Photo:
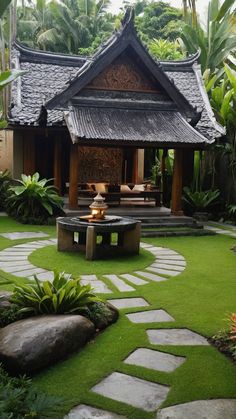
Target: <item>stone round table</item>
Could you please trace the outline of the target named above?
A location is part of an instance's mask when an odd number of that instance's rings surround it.
[[[106,222],[99,223],[83,221],[76,217],[61,217],[57,219],[57,227],[58,251],[81,251],[85,252],[86,259],[90,260],[102,258],[109,256],[132,254],[139,254],[141,226],[141,222],[133,219],[118,217],[117,215],[115,221],[111,221],[114,217],[106,216]],[[117,233],[117,241],[115,242],[111,240],[112,233]]]

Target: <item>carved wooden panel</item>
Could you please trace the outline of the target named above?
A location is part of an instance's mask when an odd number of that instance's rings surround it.
[[[151,92],[155,92],[160,91],[160,89],[151,78],[146,75],[138,66],[138,65],[130,60],[117,59],[105,70],[94,79],[87,87],[88,88],[110,90]]]
[[[123,152],[122,149],[94,147],[79,147],[79,183],[98,182],[121,183],[122,173]]]

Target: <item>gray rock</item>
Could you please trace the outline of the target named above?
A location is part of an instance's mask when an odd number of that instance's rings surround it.
[[[12,292],[2,291],[0,291],[0,311],[3,310],[10,308],[11,304],[10,301],[9,301],[12,294]]]
[[[156,419],[236,419],[236,399],[217,399],[215,400],[200,400],[174,406],[168,407],[157,412]]]
[[[111,412],[99,409],[94,407],[81,404],[81,405],[78,406],[72,409],[69,413],[65,418],[66,419],[92,419],[96,418],[107,419],[127,419],[123,416],[121,416]]]
[[[18,321],[7,326],[0,330],[0,360],[10,372],[17,373],[32,373],[41,369],[65,357],[71,353],[77,350],[85,344],[93,334],[95,330],[93,324],[87,318],[77,315],[48,315],[46,316],[39,316]]]

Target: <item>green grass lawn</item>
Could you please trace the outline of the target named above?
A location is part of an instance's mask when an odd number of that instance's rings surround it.
[[[133,419],[154,419],[155,415],[103,397],[90,391],[91,387],[113,372],[118,371],[159,383],[172,386],[163,406],[167,406],[198,399],[221,398],[236,398],[236,365],[213,347],[158,346],[149,344],[145,330],[159,328],[188,328],[209,338],[227,325],[226,320],[229,314],[236,311],[236,254],[231,249],[235,243],[235,239],[225,236],[208,236],[204,237],[182,237],[141,239],[143,241],[175,250],[184,256],[187,262],[187,269],[178,276],[159,283],[150,283],[141,287],[136,287],[136,291],[127,293],[114,292],[109,298],[141,296],[151,304],[147,309],[164,309],[177,321],[169,323],[133,324],[126,318],[125,313],[144,310],[142,308],[121,310],[118,322],[101,333],[78,353],[33,377],[33,383],[46,392],[63,396],[65,400],[62,416],[73,406],[82,403],[89,404],[119,413]],[[68,272],[70,267],[73,271],[78,263],[79,274],[92,273],[100,276],[105,273],[131,272],[150,263],[150,253],[142,251],[140,259],[125,258],[124,260],[87,262],[77,255],[57,253],[54,246],[48,246],[33,253],[31,257],[34,264],[52,269],[57,267]],[[172,373],[155,372],[145,368],[127,365],[122,362],[137,347],[147,347],[179,355],[186,356],[186,362]],[[20,226],[8,219],[3,221],[0,217],[0,231],[44,231],[55,237],[54,227]],[[20,242],[0,238],[0,249]],[[0,276],[6,276],[10,282],[17,279],[0,271]],[[11,289],[12,283],[0,285],[2,289]]]

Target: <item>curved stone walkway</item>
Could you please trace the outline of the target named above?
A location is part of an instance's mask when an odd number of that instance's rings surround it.
[[[131,274],[129,273],[118,275],[111,274],[102,276],[107,280],[120,292],[131,292],[136,290],[135,286],[141,286],[153,281],[157,282],[166,280],[170,277],[179,275],[186,268],[186,263],[184,257],[172,250],[166,248],[153,246],[142,242],[140,246],[151,253],[155,256],[155,262],[147,267],[142,271],[137,271]],[[55,245],[57,241],[56,239],[43,240],[35,241],[13,246],[0,251],[0,269],[17,277],[25,277],[29,279],[33,279],[35,274],[42,281],[47,280],[51,281],[53,278],[53,272],[33,265],[28,260],[29,255],[36,250],[49,245]],[[84,284],[91,284],[97,293],[112,293],[112,290],[100,279],[95,275],[81,275],[81,282]]]
[[[91,388],[91,391],[114,400],[119,401],[148,412],[157,412],[156,419],[220,419],[224,418],[231,419],[236,419],[236,400],[212,400],[196,401],[166,408],[161,410],[157,410],[167,397],[170,387],[116,371],[115,371]],[[184,257],[172,250],[166,248],[153,246],[146,243],[141,243],[141,247],[155,255],[155,262],[141,271],[117,275],[112,274],[102,276],[121,292],[128,292],[135,291],[136,287],[147,284],[151,281],[158,282],[168,280],[169,277],[175,277],[185,270],[186,264]],[[31,279],[36,274],[41,281],[53,279],[53,272],[35,266],[28,261],[28,257],[32,252],[45,246],[56,244],[56,239],[49,239],[30,242],[10,247],[0,251],[0,269],[15,276]],[[171,373],[182,366],[186,358],[147,348],[135,348],[123,362],[127,364],[158,371]],[[132,324],[147,324],[161,322],[175,322],[174,318],[164,310],[148,310],[149,303],[141,297],[129,298],[119,298],[108,300],[119,309],[145,307],[145,311],[141,311],[134,313],[127,313],[126,316]],[[146,332],[151,345],[208,345],[207,339],[188,329],[167,329],[148,329]],[[66,419],[90,419],[94,418],[113,419],[125,419],[125,417],[117,414],[81,404],[70,411]],[[112,293],[111,289],[100,279],[95,275],[81,275],[81,283],[90,283],[97,293]]]

